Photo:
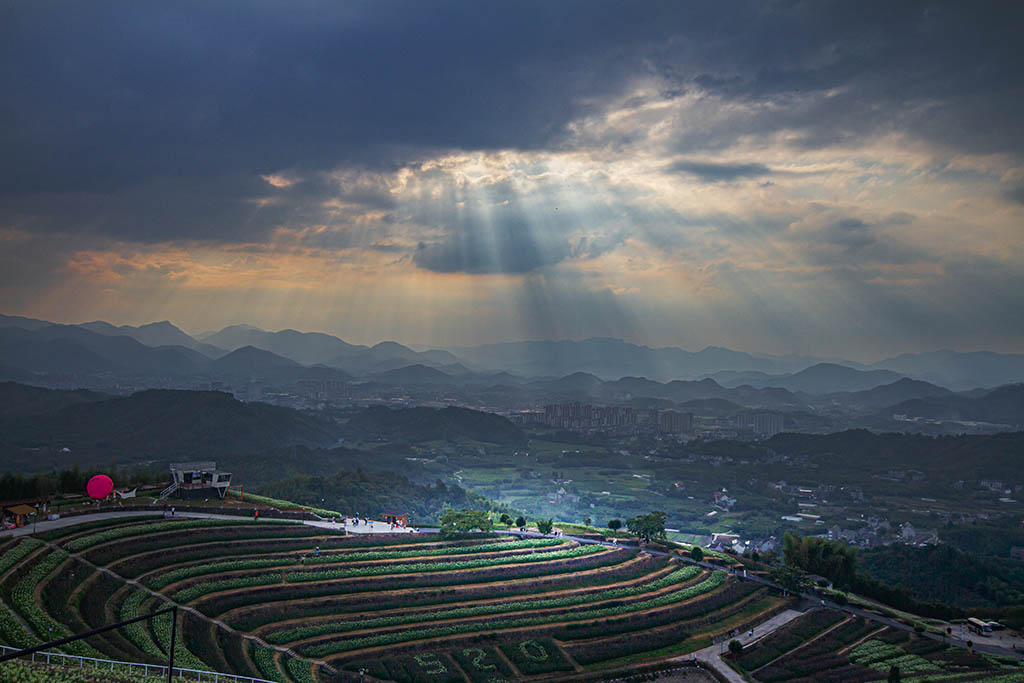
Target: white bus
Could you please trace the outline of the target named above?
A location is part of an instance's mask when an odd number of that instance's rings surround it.
[[[982,635],[990,633],[992,630],[990,623],[972,617],[967,620],[968,629],[975,634]]]

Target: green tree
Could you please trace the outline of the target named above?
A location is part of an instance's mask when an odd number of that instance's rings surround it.
[[[729,642],[728,648],[730,653],[734,655],[739,655],[743,650],[743,646],[741,642],[735,639],[734,639]]]
[[[537,525],[538,531],[543,534],[551,533],[553,526],[553,519],[549,519],[545,520],[538,520]]]
[[[586,526],[591,526],[592,521],[590,517],[584,517],[583,520],[583,524]]]
[[[698,562],[704,560],[704,553],[701,547],[694,545],[690,550],[690,557],[694,560]]]
[[[621,520],[617,519],[612,519],[608,522],[607,526],[610,530],[615,531],[621,528],[622,524]]]
[[[657,511],[631,518],[626,523],[627,529],[643,541],[659,540],[665,538],[665,530],[666,514],[660,511]]]
[[[518,516],[515,521],[516,526],[521,528],[526,526],[526,519],[522,516]]]
[[[806,572],[823,576],[829,579],[837,586],[850,589],[855,583],[857,567],[856,549],[844,543],[834,543],[822,538],[802,537],[786,532],[783,541],[783,555],[786,565],[800,568]]]
[[[464,510],[460,511],[448,510],[441,516],[440,527],[440,534],[447,538],[467,534],[476,529],[486,532],[491,530],[492,524],[490,519],[486,512]]]
[[[511,526],[513,522],[512,518],[506,513],[502,513],[499,520],[500,523],[506,526]]]
[[[811,583],[806,573],[799,568],[787,565],[781,568],[775,569],[772,573],[774,580],[786,590],[795,593],[801,593],[810,589]]]

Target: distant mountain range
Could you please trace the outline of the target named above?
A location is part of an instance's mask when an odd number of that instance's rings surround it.
[[[33,375],[96,375],[288,380],[355,380],[400,385],[507,386],[518,392],[538,390],[561,395],[603,395],[660,398],[676,401],[719,398],[759,405],[798,405],[808,403],[807,397],[840,394],[830,399],[843,405],[860,399],[865,407],[884,407],[889,395],[904,400],[939,396],[929,388],[904,385],[872,397],[847,395],[889,385],[906,378],[938,388],[958,390],[997,386],[1024,381],[1024,354],[940,351],[896,356],[870,365],[808,357],[755,355],[714,346],[693,353],[674,347],[652,348],[605,337],[574,341],[527,341],[456,348],[416,350],[390,340],[371,346],[351,344],[332,335],[286,330],[271,332],[246,325],[234,325],[193,337],[166,321],[139,326],[115,326],[99,320],[72,326],[17,316],[0,316],[0,379],[31,381]]]
[[[170,460],[214,459],[221,454],[236,454],[292,445],[329,446],[337,442],[338,428],[330,422],[289,409],[260,403],[244,403],[223,392],[201,391],[149,390],[122,397],[79,391],[58,391],[0,382],[0,470],[27,471],[61,467],[107,465],[112,461],[139,463]]]
[[[994,423],[1017,427],[1024,427],[1024,384],[1015,384],[999,387],[979,397],[974,398],[951,393],[910,399],[890,406],[884,409],[884,413],[904,415],[910,418],[922,418],[949,421]]]

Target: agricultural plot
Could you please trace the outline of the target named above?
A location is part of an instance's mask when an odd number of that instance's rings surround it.
[[[74,527],[42,539],[25,538],[4,546],[0,570],[0,642],[22,646],[157,610],[172,601],[188,609],[180,611],[174,659],[184,667],[230,672],[290,683],[341,680],[361,670],[380,679],[398,681],[461,681],[494,683],[538,677],[571,680],[582,671],[617,668],[700,649],[719,633],[753,625],[786,606],[784,602],[751,582],[629,548],[582,545],[562,538],[522,540],[496,536],[449,541],[430,535],[349,536],[303,525],[217,520],[127,520],[122,523]],[[170,618],[162,617],[77,643],[67,651],[120,660],[160,663],[165,660],[170,637]]]
[[[783,627],[737,654],[728,654],[725,659],[734,668],[748,676],[750,680],[772,683],[787,681],[846,681],[887,681],[892,666],[898,667],[901,681],[923,682],[994,681],[1001,683],[1024,682],[1024,669],[1015,661],[971,653],[931,639],[830,610],[814,610]]]

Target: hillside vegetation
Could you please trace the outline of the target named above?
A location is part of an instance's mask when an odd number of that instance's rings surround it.
[[[345,432],[350,438],[367,439],[382,439],[390,441],[413,442],[466,439],[503,444],[524,445],[527,439],[521,430],[506,419],[498,415],[457,407],[448,407],[441,410],[423,407],[396,409],[372,407],[354,415],[345,427]]]
[[[177,459],[208,459],[216,455],[292,444],[327,445],[335,442],[335,428],[331,424],[289,409],[258,403],[244,403],[223,392],[202,391],[148,390],[128,396],[65,404],[80,392],[50,392],[51,400],[57,409],[46,413],[7,418],[0,423],[0,438],[6,449],[4,469],[27,471],[83,465],[107,464],[112,461],[130,462]],[[39,397],[36,406],[45,402]]]
[[[0,642],[25,647],[52,631],[54,637],[87,630],[115,617],[127,618],[160,608],[168,598],[197,610],[180,615],[175,658],[180,665],[292,683],[351,680],[325,670],[313,660],[323,661],[343,673],[363,669],[379,679],[410,683],[415,681],[574,680],[586,669],[624,666],[699,649],[727,630],[750,628],[789,604],[755,583],[632,548],[581,545],[570,539],[479,535],[455,541],[428,534],[350,535],[298,524],[212,519],[122,520],[98,526],[72,527],[44,532],[52,547],[33,537],[0,542],[0,570],[10,577],[0,584]],[[66,650],[89,656],[158,663],[165,659],[171,624],[163,617],[67,645]],[[237,632],[255,635],[280,651],[243,639]],[[82,562],[81,558],[97,564],[109,573]],[[218,627],[217,619],[238,632]]]
[[[355,513],[371,518],[379,518],[382,513],[409,514],[412,522],[420,526],[436,524],[446,507],[458,509],[470,508],[505,512],[509,509],[454,485],[448,486],[438,480],[432,485],[419,485],[398,474],[387,472],[371,472],[359,470],[343,472],[324,477],[301,476],[264,484],[255,489],[257,493],[275,498]]]

